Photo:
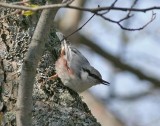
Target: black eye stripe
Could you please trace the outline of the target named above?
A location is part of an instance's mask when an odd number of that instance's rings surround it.
[[[82,69],[88,73],[90,77],[91,76],[95,78],[100,81],[100,83],[104,84],[105,85],[111,84],[110,83],[100,78],[96,75],[91,73],[88,69],[82,68]]]
[[[91,76],[97,79],[97,80],[101,80],[99,77],[94,74],[93,74],[87,69],[83,68],[84,72],[85,71]]]

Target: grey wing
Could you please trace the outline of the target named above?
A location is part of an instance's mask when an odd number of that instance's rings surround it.
[[[89,62],[76,48],[72,47],[71,46],[70,50],[71,48],[69,56],[67,56],[69,60],[68,61],[68,66],[76,73],[74,74],[78,74],[76,75],[80,77],[80,71],[82,70],[82,66],[86,66],[91,64]]]

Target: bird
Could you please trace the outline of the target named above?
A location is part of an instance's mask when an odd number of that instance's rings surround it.
[[[102,79],[102,77],[99,71],[94,68],[80,51],[79,51],[73,46],[71,44],[68,40],[65,39],[64,35],[60,32],[56,32],[56,34],[61,42],[61,48],[60,55],[58,59],[55,63],[55,66],[56,74],[50,77],[50,80],[54,80],[54,79],[59,77],[64,85],[68,87],[78,93],[80,93],[90,88],[91,87],[96,85],[99,84],[109,85],[110,83]]]

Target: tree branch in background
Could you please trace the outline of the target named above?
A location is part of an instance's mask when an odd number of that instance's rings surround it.
[[[156,87],[160,87],[160,80],[157,78],[155,78],[151,76],[147,75],[138,69],[133,67],[128,64],[125,63],[115,56],[111,54],[108,52],[107,51],[107,50],[102,49],[99,45],[94,43],[90,40],[83,36],[79,34],[77,35],[79,39],[74,38],[76,39],[76,42],[78,39],[79,43],[80,43],[85,45],[91,48],[92,49],[98,54],[108,60],[116,67],[124,71],[128,71],[134,74],[139,78],[143,80],[147,80],[151,82]]]
[[[8,3],[0,2],[0,5],[1,7],[10,8],[24,10],[37,11],[41,10],[48,9],[58,8],[70,6],[68,5],[70,4],[75,0],[67,0],[67,2],[59,4],[53,4],[40,6],[35,8],[27,6],[19,5],[14,4],[16,3],[11,4],[13,3]]]
[[[131,18],[129,17],[133,17],[133,13],[131,16],[131,12],[133,11],[129,11],[127,15],[123,18],[118,21],[121,22],[125,20]],[[135,0],[131,6],[132,9],[138,2],[138,0]]]
[[[20,81],[18,92],[17,107],[16,118],[17,116],[17,126],[31,126],[32,124],[31,117],[32,119],[32,96],[33,86],[36,74],[36,69],[38,65],[38,63],[41,58],[42,54],[44,50],[44,46],[48,38],[50,32],[50,28],[53,27],[53,20],[57,12],[57,9],[51,9],[47,10],[44,10],[41,15],[35,30],[32,38],[31,43],[27,52],[23,63],[21,72]]]
[[[160,7],[158,6],[151,7],[145,8],[135,8],[125,7],[127,8],[123,7],[114,7],[108,6],[104,7],[92,8],[88,8],[78,7],[69,5],[67,6],[61,6],[64,8],[76,9],[77,10],[90,12],[94,13],[108,10],[121,11],[128,12],[126,11],[139,12],[144,12],[144,13],[148,11],[159,10],[160,10]]]
[[[112,4],[111,6],[103,7],[98,6],[97,8],[86,8],[75,6],[70,5],[73,1],[74,0],[70,0],[66,2],[61,4],[55,4],[42,6],[34,7],[35,8],[26,6],[12,4],[4,3],[0,2],[0,6],[5,7],[18,9],[27,10],[36,11],[45,9],[58,8],[64,8],[75,9],[77,10],[89,12],[101,17],[103,19],[116,24],[121,28],[124,30],[133,31],[137,30],[141,30],[143,29],[149,24],[156,18],[156,14],[154,13],[152,13],[152,16],[150,20],[144,25],[138,28],[128,28],[122,25],[122,23],[123,21],[128,19],[132,17],[134,15],[130,15],[131,12],[144,12],[156,10],[160,10],[160,7],[156,6],[154,7],[142,8],[144,9],[138,8],[133,8],[134,6],[137,2],[137,0],[135,0],[131,7],[126,8],[124,7],[115,7],[115,5],[118,0],[115,0]],[[106,13],[110,13],[108,12],[112,10],[117,11],[122,11],[126,12],[129,11],[129,13],[123,18],[118,21],[112,19],[105,16]]]
[[[123,7],[108,6],[104,7],[90,8],[86,8],[74,6],[69,5],[74,1],[70,0],[65,3],[59,4],[54,4],[41,6],[34,8],[20,5],[16,5],[11,3],[8,3],[0,2],[0,6],[2,7],[11,8],[25,10],[37,11],[45,9],[58,8],[62,8],[60,7],[65,8],[75,9],[77,10],[90,12],[94,13],[108,10],[121,11],[125,11],[125,12],[129,11],[136,12],[144,12],[144,13],[148,11],[159,10],[160,10],[160,6],[154,6],[146,8],[139,8]]]

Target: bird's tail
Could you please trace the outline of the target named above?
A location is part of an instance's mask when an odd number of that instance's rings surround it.
[[[56,32],[57,37],[58,37],[61,42],[61,49],[64,49],[65,53],[67,57],[67,59],[70,59],[71,57],[71,51],[70,46],[71,46],[70,42],[66,40],[65,36],[60,32]]]
[[[68,48],[69,44],[70,45],[69,41],[67,41],[64,35],[60,32],[56,32],[57,37],[58,37],[61,42],[62,47],[67,48]]]

